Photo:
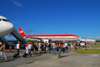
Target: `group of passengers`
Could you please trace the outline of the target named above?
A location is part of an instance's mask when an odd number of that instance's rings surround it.
[[[69,43],[70,42],[52,42],[54,43],[48,42],[50,43],[44,42],[29,42],[25,45],[26,47],[26,52],[28,55],[28,57],[33,55],[35,52],[37,54],[38,53],[42,54],[47,53],[51,53],[52,49],[53,50],[53,54],[57,54],[58,52],[58,58],[60,58],[61,50],[63,53],[67,51],[68,53],[68,49],[71,47],[72,49],[73,46],[77,46],[78,49],[80,47],[80,43],[76,42],[71,43],[73,42]],[[3,54],[5,58],[5,60],[7,60],[7,58],[5,50],[5,43],[2,44],[0,41],[0,61]],[[19,56],[20,47],[20,43],[19,41],[16,45],[17,53]]]
[[[38,53],[43,54],[49,52],[47,53],[51,53],[52,49],[53,50],[53,54],[57,54],[55,53],[58,52],[58,58],[60,58],[61,51],[63,51],[63,53],[66,52],[67,49],[67,52],[70,45],[70,43],[64,42],[66,43],[60,42],[57,43],[53,42],[54,43],[48,42],[50,43],[44,42],[38,42],[40,43],[34,42],[36,43],[32,42],[30,42],[26,44],[26,54],[27,52],[28,56],[32,56],[35,52],[37,54]]]

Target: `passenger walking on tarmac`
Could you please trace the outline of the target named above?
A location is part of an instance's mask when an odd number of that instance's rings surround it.
[[[77,46],[78,48],[78,43],[77,42],[75,43],[76,51],[78,49]]]
[[[41,47],[41,43],[39,41],[38,45],[38,49],[39,53],[41,52],[40,45]]]
[[[56,43],[56,51],[59,52],[58,43]]]
[[[38,45],[39,44],[35,43],[35,51],[37,55],[38,49]]]
[[[53,41],[52,47],[53,45],[53,54],[56,54],[56,45]]]
[[[20,47],[20,43],[19,41],[16,45],[17,53],[17,55],[19,55]]]
[[[68,45],[66,41],[65,44],[65,53],[67,49],[67,53],[68,51]]]
[[[1,61],[2,52],[3,54],[3,49],[2,42],[0,42],[0,59]]]
[[[44,45],[44,50],[45,52],[43,53],[46,53],[47,44],[47,40]]]
[[[65,51],[65,49],[66,47],[64,43],[62,43],[63,49],[62,47],[63,54]]]
[[[30,43],[27,43],[26,46],[26,52],[28,55],[28,44]]]
[[[59,42],[57,48],[58,46],[59,51],[58,54],[58,58],[60,58],[61,54],[62,44],[63,43]]]
[[[34,52],[34,42],[31,42],[32,47],[31,49],[31,53],[33,56]]]
[[[0,48],[2,46],[2,42],[0,42]]]
[[[68,51],[70,48],[70,43],[68,41]]]
[[[42,54],[44,50],[44,42],[42,42],[40,47],[41,49]]]
[[[51,50],[52,46],[50,41],[48,46],[49,50],[49,53],[51,53]]]
[[[32,46],[31,41],[28,46],[29,54],[28,52],[28,57],[31,56],[31,50]]]
[[[79,49],[80,47],[80,42],[79,44]]]
[[[1,54],[0,57],[0,61],[3,54],[5,58],[6,61],[7,59],[7,58],[5,50],[5,42],[2,46]]]
[[[0,41],[0,61],[1,59],[3,49],[2,44]]]

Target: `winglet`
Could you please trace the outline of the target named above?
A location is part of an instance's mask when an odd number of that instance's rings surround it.
[[[21,36],[27,36],[22,29],[22,28],[19,27],[19,31]]]

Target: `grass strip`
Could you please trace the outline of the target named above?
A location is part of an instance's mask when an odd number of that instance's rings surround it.
[[[100,44],[95,45],[91,46],[91,47],[100,48]]]
[[[75,50],[73,51],[77,53],[88,54],[100,54],[100,49],[86,49],[88,50],[83,49],[81,50]]]

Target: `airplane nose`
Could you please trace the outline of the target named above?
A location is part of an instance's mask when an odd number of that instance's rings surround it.
[[[14,28],[13,24],[8,22],[6,28],[8,31],[12,31]]]
[[[0,37],[4,36],[10,33],[14,28],[13,24],[9,22],[4,22],[0,24]]]

